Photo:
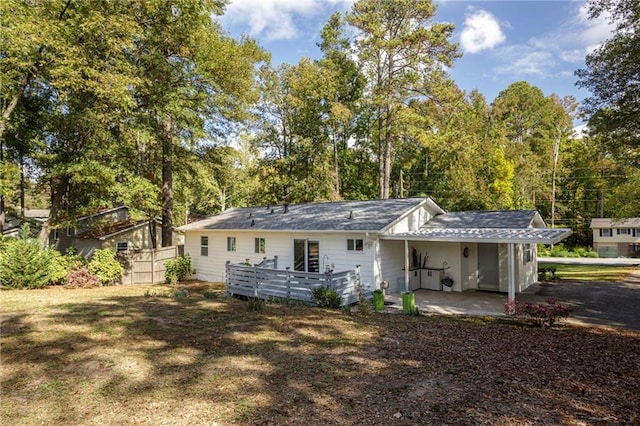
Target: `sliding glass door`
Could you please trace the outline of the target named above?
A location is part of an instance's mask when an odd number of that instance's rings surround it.
[[[294,239],[294,270],[308,272],[319,272],[320,261],[319,248],[319,241],[315,241],[303,239]]]

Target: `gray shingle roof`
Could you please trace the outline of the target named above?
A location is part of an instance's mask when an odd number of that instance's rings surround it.
[[[333,231],[379,231],[391,224],[407,213],[428,200],[424,198],[406,198],[404,199],[395,199],[360,201],[349,201],[314,203],[290,205],[286,214],[282,205],[270,207],[234,208],[200,221],[180,227],[179,230],[222,230],[226,229],[243,230],[252,230]]]
[[[476,228],[492,228],[496,229],[507,228],[515,229],[516,228],[528,228],[534,225],[534,221],[539,216],[536,210],[505,210],[503,211],[474,211],[452,212],[437,216],[424,225],[424,228],[444,228],[453,229]]]

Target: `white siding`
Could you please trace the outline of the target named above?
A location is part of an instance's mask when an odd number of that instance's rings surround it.
[[[434,216],[434,212],[429,209],[425,204],[419,208],[413,211],[389,228],[385,234],[389,235],[389,234],[409,232],[419,230],[422,225],[423,225]]]
[[[460,260],[461,264],[461,287],[463,291],[469,289],[477,289],[478,285],[478,247],[476,243],[462,243],[461,246]],[[464,257],[462,252],[466,246],[468,249],[468,257]]]
[[[404,255],[404,241],[383,240],[378,243],[379,251],[378,261],[377,263],[378,267],[376,268],[379,273],[380,281],[387,280],[390,286],[389,293],[399,293],[405,290]]]
[[[361,280],[363,285],[371,287],[375,285],[373,270],[374,244],[366,238],[365,234],[328,233],[301,233],[229,231],[194,231],[186,231],[185,240],[185,253],[189,253],[198,279],[219,282],[224,282],[225,265],[228,260],[234,263],[244,262],[248,259],[251,264],[259,263],[264,257],[271,258],[278,255],[278,269],[293,268],[293,239],[305,239],[319,242],[320,250],[320,268],[322,273],[327,266],[337,272],[355,269],[358,264],[361,268]],[[364,239],[364,248],[363,252],[347,251],[347,238]],[[200,236],[209,236],[208,256],[200,256]],[[255,240],[259,237],[265,238],[265,253],[255,253]],[[227,237],[236,237],[236,252],[227,251]]]

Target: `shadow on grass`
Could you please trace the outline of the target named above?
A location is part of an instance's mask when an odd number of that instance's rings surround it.
[[[11,394],[3,409],[3,417],[14,423],[84,423],[86,419],[107,424],[154,424],[171,422],[181,424],[303,424],[438,424],[456,419],[464,423],[525,422],[533,418],[559,424],[600,414],[604,418],[621,406],[637,409],[637,402],[627,402],[623,389],[638,389],[640,377],[631,374],[640,357],[639,335],[619,333],[605,334],[572,329],[557,331],[523,329],[489,321],[469,323],[440,318],[377,314],[366,318],[306,307],[267,304],[263,311],[249,311],[248,303],[233,299],[206,299],[201,296],[208,288],[191,286],[189,298],[179,300],[157,297],[110,297],[86,303],[66,303],[47,313],[6,316],[2,328],[2,388]],[[610,376],[619,374],[627,376],[626,383],[611,383]],[[592,402],[583,396],[599,394]]]

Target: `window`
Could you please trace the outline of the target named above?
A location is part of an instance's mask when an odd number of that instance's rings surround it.
[[[527,263],[532,262],[533,258],[533,253],[532,251],[531,244],[524,244],[524,248],[523,259],[524,263]]]
[[[236,237],[227,237],[227,251],[234,252],[236,251]]]
[[[58,241],[59,239],[59,231],[58,229],[54,229],[53,234],[53,239],[54,241]]]
[[[625,235],[631,234],[629,233],[630,229],[626,228],[620,228],[622,229],[618,229],[618,234]]]
[[[129,247],[129,242],[127,241],[119,241],[121,242],[116,242],[116,252],[124,252],[128,251]]]
[[[294,239],[294,271],[313,272],[319,272],[320,263],[319,262],[319,242],[301,239]]]
[[[347,251],[363,251],[363,239],[347,239]]]
[[[209,246],[208,236],[201,236],[200,239],[200,248],[201,256],[208,256],[208,244]]]
[[[265,252],[265,238],[255,238],[255,253],[260,253],[264,254]]]
[[[612,229],[600,229],[600,236],[603,237],[611,237],[612,235]]]
[[[74,235],[74,229],[70,227],[67,227],[66,230],[66,235],[69,237]]]

